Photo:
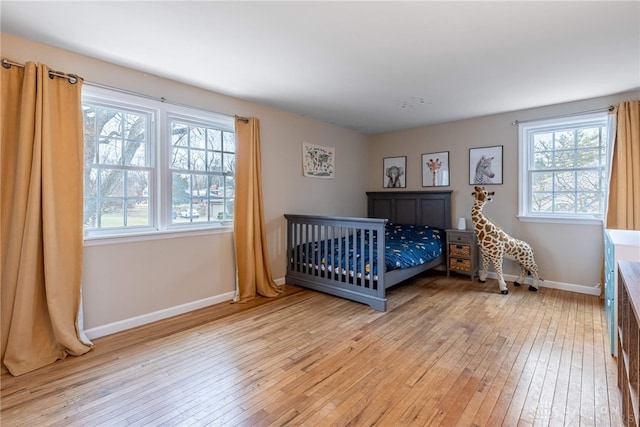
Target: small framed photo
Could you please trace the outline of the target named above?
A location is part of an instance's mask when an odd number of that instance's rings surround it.
[[[469,149],[469,185],[482,185],[503,184],[503,176],[502,172],[503,166],[503,146],[490,146],[492,147],[473,148]]]
[[[384,175],[383,180],[383,188],[406,188],[406,156],[401,157],[391,157],[383,159],[383,171]]]
[[[444,152],[422,154],[422,186],[425,187],[446,186],[450,186],[449,175],[449,151]]]

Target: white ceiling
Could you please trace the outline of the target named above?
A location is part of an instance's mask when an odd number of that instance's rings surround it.
[[[435,1],[410,2],[354,1],[347,2],[143,1],[105,1],[1,1],[2,31],[260,104],[265,104],[369,134],[398,130],[447,121],[607,95],[640,87],[640,2],[586,1],[535,2]]]

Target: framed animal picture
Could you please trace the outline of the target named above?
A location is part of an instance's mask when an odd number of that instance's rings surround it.
[[[469,185],[482,185],[503,184],[503,146],[490,146],[492,147],[473,148],[469,149]]]
[[[391,157],[383,159],[383,171],[384,175],[383,180],[383,188],[406,188],[406,156],[401,157]]]
[[[450,186],[449,175],[449,151],[444,152],[422,154],[422,187],[446,186]]]

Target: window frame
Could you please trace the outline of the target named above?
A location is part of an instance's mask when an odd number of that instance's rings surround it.
[[[609,156],[611,131],[607,111],[587,113],[554,118],[528,121],[518,123],[518,147],[519,151],[518,186],[518,220],[525,222],[539,222],[573,224],[602,224],[606,208],[607,188],[609,169]],[[600,190],[603,194],[603,202],[601,206],[601,212],[597,214],[586,213],[584,214],[551,212],[553,213],[540,213],[531,211],[532,175],[534,171],[540,171],[530,166],[533,155],[533,144],[531,138],[532,134],[547,131],[551,132],[569,129],[583,128],[589,126],[603,126],[608,129],[603,137],[604,153],[604,163],[602,167],[602,178]],[[569,171],[579,170],[579,168],[557,168]]]
[[[225,131],[235,133],[235,120],[232,116],[174,103],[144,95],[138,95],[127,91],[85,84],[83,88],[82,99],[83,106],[87,103],[99,105],[108,108],[120,108],[151,114],[149,145],[150,168],[149,183],[149,208],[150,225],[137,227],[116,227],[104,229],[83,229],[85,244],[149,240],[160,238],[207,234],[228,233],[233,231],[233,219],[221,221],[198,221],[182,223],[173,223],[172,213],[173,209],[171,172],[169,161],[169,155],[171,150],[170,117],[175,117],[208,126],[223,126]]]
[[[172,109],[164,112],[164,129],[166,137],[162,146],[165,151],[165,156],[162,161],[166,168],[162,168],[161,173],[167,174],[163,177],[163,181],[168,192],[164,200],[172,200],[171,190],[173,187],[172,174],[180,169],[171,168],[169,159],[172,145],[171,142],[171,128],[172,120],[176,120],[191,125],[195,125],[201,127],[210,127],[223,132],[234,133],[235,121],[233,117],[224,116],[219,114],[210,113],[211,115],[202,116],[191,110],[187,110],[183,107]],[[181,223],[173,223],[171,220],[173,202],[171,204],[168,211],[163,213],[167,216],[167,222],[169,229],[195,229],[203,227],[208,228],[213,224],[218,224],[222,227],[227,226],[232,226],[233,220],[224,219],[220,221],[197,222]],[[198,174],[212,176],[224,176],[224,173],[219,173],[201,172],[193,169],[193,174]],[[226,194],[223,198],[223,204],[227,203]],[[224,145],[219,152],[224,153]],[[237,152],[233,151],[234,157]]]

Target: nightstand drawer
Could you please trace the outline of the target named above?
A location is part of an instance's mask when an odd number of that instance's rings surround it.
[[[460,234],[453,232],[449,232],[448,235],[448,239],[449,243],[461,243],[472,244],[474,240],[475,235],[471,233],[460,233]]]
[[[449,255],[455,257],[469,257],[471,254],[471,246],[468,244],[449,244]]]
[[[450,270],[471,272],[471,259],[450,258],[449,262],[449,266]]]

